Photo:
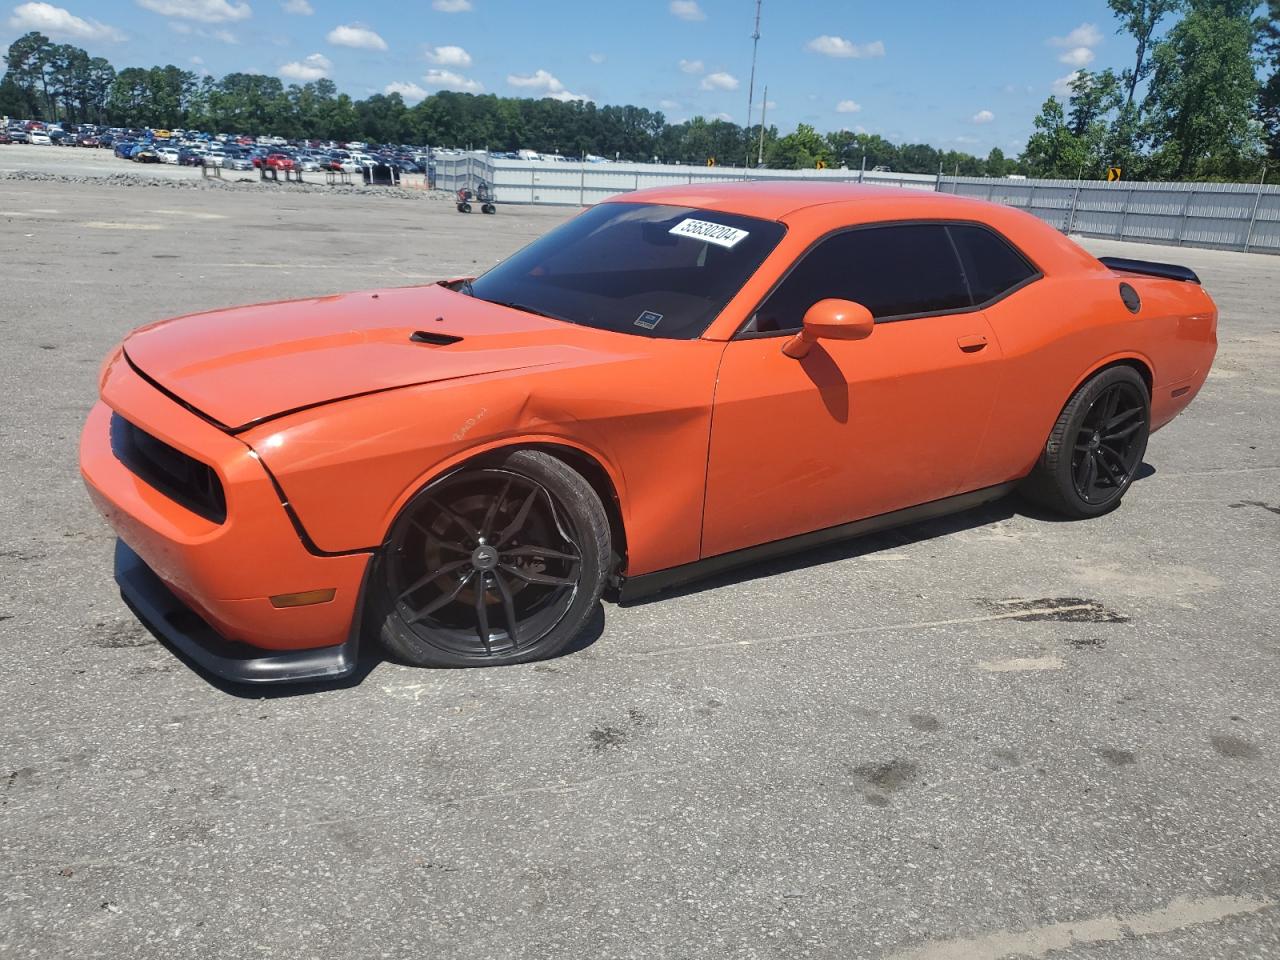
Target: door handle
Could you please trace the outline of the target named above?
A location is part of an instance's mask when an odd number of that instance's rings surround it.
[[[957,344],[961,350],[968,353],[974,353],[982,350],[987,346],[988,342],[987,338],[982,335],[968,335],[957,338]]]

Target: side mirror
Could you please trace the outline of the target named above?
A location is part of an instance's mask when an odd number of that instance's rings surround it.
[[[814,343],[821,339],[853,341],[867,338],[874,331],[874,319],[867,308],[855,302],[838,299],[826,299],[813,304],[804,315],[802,330],[781,348],[786,356],[796,359],[805,358]]]

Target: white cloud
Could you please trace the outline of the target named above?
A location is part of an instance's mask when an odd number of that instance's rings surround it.
[[[669,99],[664,99],[659,101],[659,107],[665,110],[677,110],[681,109],[681,104],[677,101]]]
[[[429,48],[425,51],[425,56],[428,61],[446,67],[469,68],[472,64],[472,57],[465,49],[459,46],[448,45]]]
[[[190,58],[189,62],[194,65],[204,65],[204,59],[200,56],[197,55]]]
[[[483,89],[483,85],[473,79],[465,77],[453,71],[441,69],[429,69],[423,78],[429,87],[471,93],[480,93]]]
[[[1062,97],[1068,97],[1072,95],[1072,85],[1080,74],[1081,71],[1074,71],[1064,76],[1059,78],[1054,81],[1051,87],[1053,94]]]
[[[398,93],[406,103],[414,104],[428,97],[428,91],[414,83],[393,82],[386,85],[383,91],[386,95]]]
[[[139,6],[164,16],[193,20],[206,23],[232,22],[247,19],[252,15],[251,7],[246,3],[233,3],[228,0],[136,0]]]
[[[847,99],[839,102],[836,107],[836,111],[840,113],[857,113],[862,111],[862,105],[853,100]]]
[[[73,14],[68,10],[45,2],[28,2],[16,6],[8,22],[9,27],[17,31],[39,31],[54,37],[62,37],[86,41],[100,41],[123,42],[127,37],[118,29],[95,20],[87,20]]]
[[[177,20],[167,21],[169,27],[173,32],[186,36],[196,36],[206,39],[210,39],[229,44],[238,44],[238,38],[229,30],[221,28],[217,29],[208,29]]]
[[[594,64],[603,64],[607,58],[603,53],[593,52],[588,54],[588,59]]]
[[[732,122],[733,119],[731,114],[723,112],[720,112],[713,115],[713,119],[719,120],[725,122]]]
[[[438,12],[447,13],[456,13],[469,12],[473,9],[470,0],[433,0],[432,8]]]
[[[381,36],[368,27],[358,24],[337,26],[327,34],[327,39],[330,44],[361,49],[382,50],[387,50],[388,46]]]
[[[876,58],[885,56],[885,47],[882,41],[878,40],[863,44],[858,44],[839,36],[821,35],[809,41],[806,45],[806,49],[833,58]]]
[[[975,124],[983,125],[992,123],[995,119],[994,113],[984,108],[972,116],[971,121]]]
[[[705,69],[705,63],[701,60],[695,60],[681,59],[679,62],[679,69],[686,74],[695,75],[703,73]]]
[[[308,0],[286,0],[281,4],[286,13],[300,15],[312,15],[315,11]]]
[[[512,86],[523,89],[543,91],[543,96],[564,102],[575,101],[591,101],[590,97],[568,91],[561,81],[544,69],[538,69],[531,75],[508,75],[507,82]]]
[[[1084,46],[1069,49],[1063,52],[1058,58],[1059,62],[1075,68],[1082,68],[1088,65],[1094,59],[1095,55],[1094,51]]]
[[[700,85],[703,90],[713,90],[730,91],[735,90],[740,86],[737,78],[726,72],[715,72],[704,77],[701,81]]]
[[[688,21],[702,21],[707,19],[706,15],[695,0],[671,0],[669,7],[670,13],[677,18]]]
[[[1048,43],[1053,46],[1068,48],[1075,48],[1079,47],[1092,48],[1097,46],[1104,40],[1101,31],[1092,23],[1083,23],[1065,36],[1049,38]]]
[[[563,84],[555,77],[544,69],[538,69],[531,75],[508,75],[507,81],[511,86],[522,88],[541,89],[551,91],[556,91],[564,89]]]
[[[284,64],[279,68],[279,75],[287,79],[294,80],[304,83],[312,82],[326,77],[332,68],[332,62],[322,54],[314,53],[299,61],[295,61]]]

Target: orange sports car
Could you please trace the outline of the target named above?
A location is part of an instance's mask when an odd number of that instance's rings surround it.
[[[81,468],[91,496],[117,532],[116,576],[125,599],[153,630],[209,672],[246,683],[338,677],[354,669],[358,645],[376,636],[399,661],[426,666],[498,665],[552,656],[576,638],[606,590],[622,601],[731,565],[974,506],[1018,489],[1067,517],[1094,517],[1118,506],[1142,460],[1149,435],[1184,410],[1204,382],[1216,351],[1217,308],[1189,269],[1163,264],[1094,257],[1035,217],[1006,207],[922,191],[792,182],[661,188],[636,192],[590,208],[477,278],[209,312],[142,327],[108,357],[82,439]]]

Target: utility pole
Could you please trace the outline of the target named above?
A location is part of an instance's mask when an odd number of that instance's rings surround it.
[[[763,150],[765,139],[765,122],[768,102],[767,91],[767,85],[763,87],[762,100],[762,106],[760,126],[759,149],[757,162],[757,166],[762,166],[763,160]]]
[[[758,44],[760,37],[760,21],[762,0],[756,0],[756,8],[754,26],[752,37],[753,41],[753,50],[749,84],[748,105],[744,127],[748,131],[747,135],[746,154],[744,160],[744,168],[749,167],[751,147],[749,129],[754,103],[754,85],[758,48]]]

